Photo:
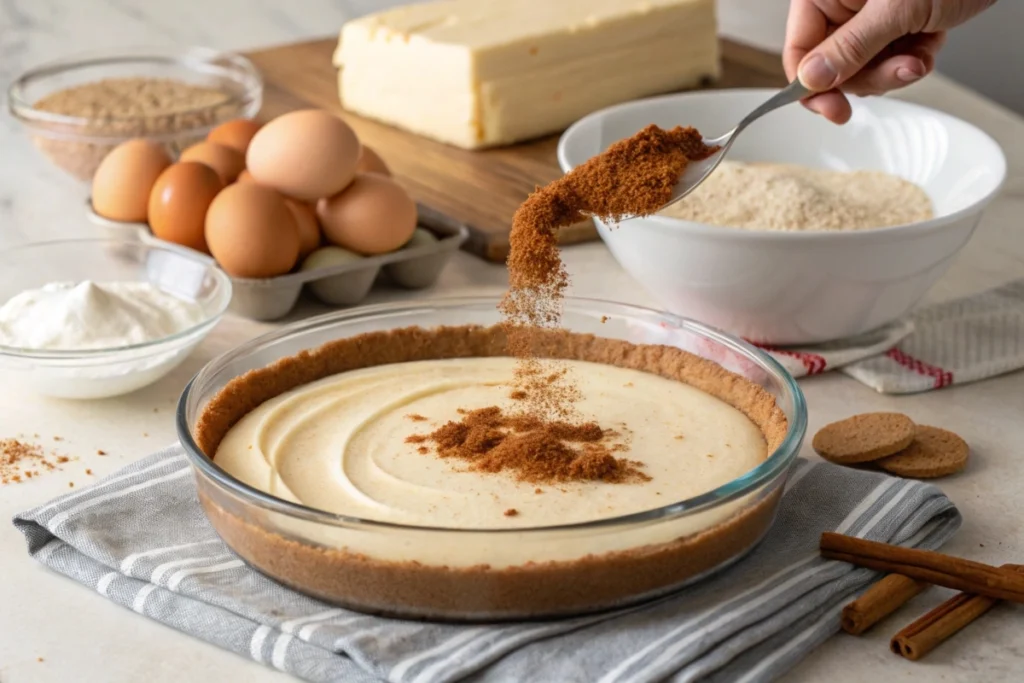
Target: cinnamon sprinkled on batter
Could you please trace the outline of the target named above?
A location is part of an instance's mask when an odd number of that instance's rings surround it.
[[[546,420],[526,415],[505,415],[499,407],[492,406],[466,412],[460,421],[450,421],[428,435],[413,435],[406,440],[416,443],[420,437],[431,441],[441,458],[455,458],[468,462],[470,470],[495,473],[507,471],[519,480],[534,483],[599,480],[610,483],[650,480],[639,468],[640,463],[613,456],[613,452],[621,449],[621,444],[607,443],[614,434],[603,431],[596,423],[571,424],[567,422]]]
[[[427,417],[417,414],[409,414],[404,417],[410,420],[416,422],[421,422],[429,420]]]

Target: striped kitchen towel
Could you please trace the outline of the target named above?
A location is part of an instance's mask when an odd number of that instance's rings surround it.
[[[973,296],[922,307],[905,319],[857,337],[806,348],[784,348],[754,343],[770,354],[796,378],[837,370],[882,393],[897,394],[917,393],[987,378],[1024,368],[1024,280],[1018,280]],[[696,348],[692,339],[685,341],[668,330],[652,334],[652,342],[677,345],[717,361],[728,367],[737,359],[717,358],[714,354],[729,353],[719,348]]]
[[[930,484],[799,459],[793,469],[775,523],[765,539],[742,561],[691,588],[642,606],[598,615],[547,622],[463,625],[415,622],[366,615],[327,605],[288,589],[254,571],[229,551],[208,523],[197,501],[191,470],[181,449],[173,446],[136,463],[86,489],[75,491],[13,519],[35,559],[134,612],[308,681],[419,683],[458,681],[501,683],[514,681],[612,683],[661,681],[770,681],[793,666],[811,650],[838,631],[841,607],[878,577],[877,573],[821,558],[816,548],[822,531],[831,530],[882,541],[932,549],[939,547],[960,526],[961,516],[948,498]]]

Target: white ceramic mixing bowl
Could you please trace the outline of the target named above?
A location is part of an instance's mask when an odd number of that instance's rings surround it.
[[[976,228],[985,206],[994,198],[1006,175],[1006,160],[997,143],[976,127],[941,112],[889,98],[855,99],[853,120],[838,127],[796,105],[777,110],[756,122],[737,139],[729,160],[782,162],[841,170],[873,169],[889,172],[921,185],[934,203],[935,219],[906,225],[852,232],[772,232],[727,228],[660,216],[635,219],[614,228],[595,220],[600,234],[619,263],[666,309],[759,342],[775,344],[808,344],[852,336],[879,327],[904,315],[942,275]],[[723,133],[776,91],[761,89],[741,89],[678,94],[630,102],[593,113],[570,127],[559,141],[558,159],[565,172],[652,123],[665,127],[693,125],[709,138]]]

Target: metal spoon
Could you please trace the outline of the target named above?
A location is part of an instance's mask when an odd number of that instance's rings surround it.
[[[688,164],[683,174],[674,189],[673,196],[659,211],[678,202],[692,192],[716,169],[730,149],[733,143],[742,131],[757,119],[778,108],[797,102],[811,94],[797,79],[759,106],[749,114],[731,131],[717,138],[703,140],[704,144],[712,147],[719,146],[719,150],[706,159]]]

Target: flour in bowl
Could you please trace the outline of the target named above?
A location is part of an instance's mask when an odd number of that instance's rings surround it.
[[[724,161],[689,197],[663,211],[661,215],[702,223],[752,230],[781,231],[852,231],[886,227],[928,220],[934,216],[931,201],[922,188],[904,179],[880,171],[857,171],[847,172],[776,163],[749,163]]]

